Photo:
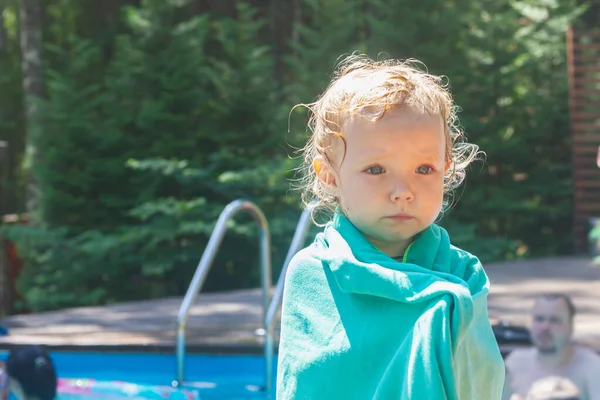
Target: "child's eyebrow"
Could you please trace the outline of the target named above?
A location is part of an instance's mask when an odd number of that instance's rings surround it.
[[[384,159],[389,156],[391,152],[385,149],[376,149],[370,150],[362,149],[357,156],[356,159],[359,163],[373,163]]]
[[[435,162],[439,161],[443,159],[444,158],[439,156],[441,155],[436,154],[433,154],[429,155],[423,155],[422,158],[425,161],[431,162]]]
[[[406,151],[407,154],[412,154],[415,156],[433,160],[438,160],[442,156],[443,156],[440,152],[441,148],[435,147],[435,148],[430,146],[426,147],[418,148],[418,146],[414,146],[411,148],[407,148]]]
[[[405,148],[402,152],[402,156],[412,157],[425,159],[427,161],[437,161],[444,158],[444,155],[440,154],[440,148],[436,146],[420,146],[416,144]],[[356,159],[360,162],[375,161],[391,157],[399,157],[399,155],[391,150],[392,149],[383,146],[379,147],[371,146],[367,146],[360,149],[360,150],[356,155]]]

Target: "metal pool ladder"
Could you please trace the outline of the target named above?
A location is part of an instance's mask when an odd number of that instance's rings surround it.
[[[226,206],[220,215],[204,252],[195,272],[179,310],[177,321],[177,343],[176,347],[177,357],[177,386],[184,384],[184,372],[186,335],[185,331],[191,307],[195,301],[203,285],[227,228],[225,224],[239,211],[244,210],[248,211],[259,225],[261,277],[264,341],[265,375],[265,392],[269,395],[273,387],[272,381],[274,348],[273,335],[273,327],[275,316],[281,303],[287,267],[295,253],[302,247],[310,225],[310,208],[306,209],[302,214],[299,221],[280,276],[277,283],[271,303],[269,305],[269,292],[271,288],[271,271],[270,236],[268,222],[263,213],[255,204],[244,200],[235,200]]]

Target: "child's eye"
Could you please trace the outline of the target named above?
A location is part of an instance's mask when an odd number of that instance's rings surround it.
[[[422,174],[426,175],[429,174],[434,171],[432,167],[428,165],[422,165],[416,169],[416,171],[418,174]]]
[[[377,175],[382,174],[386,171],[380,166],[373,166],[368,168],[364,171],[372,175]]]

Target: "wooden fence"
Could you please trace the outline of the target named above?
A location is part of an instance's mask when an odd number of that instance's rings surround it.
[[[573,229],[575,252],[581,252],[586,250],[588,241],[587,236],[592,218],[600,218],[600,29],[586,29],[571,27],[567,33],[567,53],[569,88],[569,106],[572,141],[573,191]]]

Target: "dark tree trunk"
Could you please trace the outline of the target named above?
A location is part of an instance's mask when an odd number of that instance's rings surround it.
[[[40,112],[36,100],[45,96],[42,72],[42,55],[41,20],[42,12],[39,0],[19,0],[20,26],[20,37],[22,76],[25,102],[26,126],[26,138],[25,155],[28,165],[27,204],[27,209],[30,214],[36,209],[38,197],[38,187],[33,172],[41,153],[35,146],[40,127]]]

